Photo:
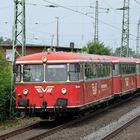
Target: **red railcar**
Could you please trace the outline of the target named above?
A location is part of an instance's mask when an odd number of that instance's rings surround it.
[[[136,77],[137,89],[140,89],[140,59],[134,59],[134,60],[136,63]]]
[[[94,106],[95,105],[109,100],[115,97],[113,95],[118,95],[134,91],[137,89],[136,84],[138,87],[136,72],[136,61],[124,58],[112,57],[93,55],[82,54],[61,52],[43,52],[18,58],[16,64],[17,69],[16,72],[16,108],[20,111],[26,110],[28,112],[34,112],[38,115],[49,116],[57,116],[58,114],[71,113],[76,113]]]
[[[133,92],[137,90],[137,81],[140,81],[136,79],[138,78],[138,76],[136,72],[136,61],[132,58],[126,58],[110,56],[106,56],[112,60],[112,66],[113,64],[112,68],[113,76],[112,75],[113,81],[113,93],[118,96],[123,95],[128,93]]]

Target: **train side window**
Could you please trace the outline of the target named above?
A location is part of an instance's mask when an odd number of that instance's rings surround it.
[[[97,76],[98,78],[101,77],[101,65],[99,64],[97,64]]]
[[[120,64],[121,75],[124,74],[124,64]]]
[[[105,77],[106,75],[106,64],[97,64],[97,77],[100,78],[101,77]]]
[[[16,82],[20,82],[21,80],[21,65],[16,65]]]
[[[89,64],[85,64],[85,75],[86,81],[89,77]]]
[[[136,73],[138,74],[140,71],[140,66],[139,68],[140,65],[138,64],[136,64]]]
[[[134,72],[132,73],[136,73],[136,64],[133,64],[133,65]]]
[[[111,76],[110,75],[110,64],[105,64],[104,68],[105,70],[105,77]]]
[[[69,74],[70,78],[69,76],[70,81],[78,81],[79,80],[80,66],[79,64],[70,64],[69,67]]]
[[[129,74],[130,72],[130,68],[131,64],[129,67],[129,64],[125,64],[125,73],[123,74]]]
[[[113,76],[115,76],[119,75],[119,64],[113,64],[112,68],[113,72]]]
[[[109,64],[105,64],[103,65],[104,67],[104,77],[108,77],[110,74],[109,68]]]
[[[105,73],[104,69],[105,65],[104,64],[100,64],[100,77],[104,77],[105,75],[105,74],[104,71]]]
[[[93,64],[92,67],[93,71],[92,74],[92,78],[96,78],[97,77],[97,73],[96,64]]]
[[[92,80],[98,77],[101,77],[101,74],[103,77],[104,74],[103,67],[103,65],[101,69],[101,64],[97,64],[89,63],[87,64],[85,64],[85,76],[86,80],[91,80],[92,78]]]
[[[104,64],[97,64],[97,74],[98,78],[102,77],[106,77],[110,76],[110,64],[106,63]]]

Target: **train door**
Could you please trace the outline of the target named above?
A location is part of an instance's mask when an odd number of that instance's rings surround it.
[[[95,102],[98,98],[98,89],[100,82],[99,78],[96,76],[98,76],[97,73],[97,66],[101,63],[97,64],[99,63],[85,63],[84,65],[84,69],[83,73],[84,77],[83,86],[84,98],[84,102],[85,104]]]
[[[84,91],[83,72],[83,65],[81,64],[76,63],[74,64],[70,64],[69,67],[69,76],[70,84],[73,86],[69,86],[69,90],[71,91],[71,96],[70,94],[69,99],[71,99],[71,103],[72,102],[77,105],[82,105],[84,102],[84,94],[83,89]],[[76,94],[73,94],[74,93]]]
[[[136,77],[137,81],[136,79],[137,83],[137,87],[139,90],[140,86],[140,63],[137,63],[136,66]]]
[[[91,96],[90,91],[91,87],[91,83],[92,82],[88,81],[89,70],[90,72],[89,68],[90,70],[90,63],[87,63],[83,64],[83,104],[85,104],[90,101],[88,100],[92,98],[89,97]]]
[[[85,102],[85,98],[84,91],[85,87],[84,76],[84,64],[80,64],[80,77],[79,75],[80,79],[80,83],[81,91],[81,96],[82,104],[86,103]]]
[[[122,91],[122,79],[120,71],[120,64],[118,63],[113,63],[112,69],[114,70],[112,70],[113,74],[113,88],[112,86],[113,90],[113,93],[116,95],[120,95]]]

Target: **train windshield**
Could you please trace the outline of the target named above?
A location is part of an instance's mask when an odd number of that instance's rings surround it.
[[[46,68],[46,81],[66,81],[67,79],[67,65],[65,64],[53,64],[55,65],[51,64],[49,65],[47,65]]]
[[[24,65],[23,68],[23,81],[26,82],[40,82],[44,80],[44,70],[43,65]]]

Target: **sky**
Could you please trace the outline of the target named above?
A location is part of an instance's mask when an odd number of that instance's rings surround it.
[[[95,0],[26,0],[26,44],[52,45],[56,45],[56,36],[57,26],[56,17],[59,17],[59,46],[69,47],[69,42],[74,42],[76,48],[81,48],[86,45],[88,41],[93,40],[94,36],[95,5]],[[103,43],[114,51],[116,48],[121,46],[121,40],[122,18],[122,11],[115,9],[123,7],[123,0],[99,0],[99,41],[103,42]],[[12,38],[12,26],[14,22],[14,0],[7,0],[3,1],[1,0],[0,11],[0,36],[2,36],[6,39],[7,38]],[[137,25],[138,21],[140,18],[140,0],[130,0],[130,49],[131,47],[134,51],[136,47]],[[46,6],[52,5],[51,2],[60,6],[54,8]],[[105,13],[107,8],[109,8],[109,13]]]

